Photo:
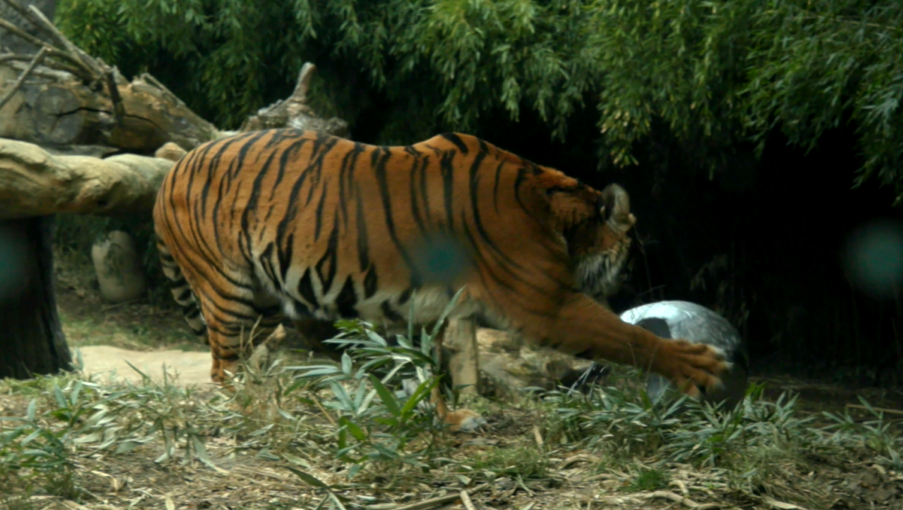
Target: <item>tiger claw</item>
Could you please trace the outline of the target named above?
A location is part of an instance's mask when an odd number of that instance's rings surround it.
[[[668,355],[672,361],[668,365],[669,374],[662,374],[669,377],[678,389],[689,396],[695,398],[699,398],[704,394],[710,394],[724,389],[724,384],[720,376],[732,369],[733,364],[727,361],[724,350],[717,347],[701,343],[694,343],[684,340],[667,341],[669,351]]]

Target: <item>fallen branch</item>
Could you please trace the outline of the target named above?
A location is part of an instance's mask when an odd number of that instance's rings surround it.
[[[469,501],[469,496],[468,491],[462,491],[458,493],[429,499],[418,502],[405,505],[373,505],[366,507],[370,510],[424,510],[453,502],[459,499],[462,499],[462,495],[467,495]],[[489,484],[482,484],[471,489],[469,492],[476,492],[487,488]],[[474,503],[470,502],[471,506]]]
[[[0,100],[0,108],[2,108],[13,96],[17,90],[21,87],[25,80],[34,70],[37,66],[44,58],[48,51],[47,47],[42,47],[37,54],[32,60],[26,69],[22,73],[17,80],[4,95]]]
[[[161,182],[173,165],[170,160],[127,154],[114,156],[104,159],[86,156],[60,156],[52,155],[37,145],[8,139],[0,139],[0,210],[0,219],[18,218],[63,213],[113,215],[134,212],[146,213],[152,209]]]

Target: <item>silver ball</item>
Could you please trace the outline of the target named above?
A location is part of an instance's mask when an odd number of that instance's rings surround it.
[[[732,369],[721,376],[724,388],[703,395],[702,400],[713,404],[723,402],[726,409],[734,408],[744,397],[748,382],[748,358],[745,345],[738,332],[725,318],[706,307],[686,301],[661,301],[632,308],[619,315],[623,321],[642,327],[663,338],[670,339],[684,339],[690,342],[707,344],[722,349],[727,360],[733,364]],[[649,396],[653,401],[658,401],[671,390],[677,390],[668,380],[657,374],[647,374],[646,389]]]

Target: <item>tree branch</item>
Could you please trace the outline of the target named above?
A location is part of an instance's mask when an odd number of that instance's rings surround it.
[[[42,47],[37,54],[32,60],[26,69],[22,73],[17,80],[0,100],[0,109],[13,97],[16,92],[22,85],[26,79],[43,59],[48,51],[47,47]]]

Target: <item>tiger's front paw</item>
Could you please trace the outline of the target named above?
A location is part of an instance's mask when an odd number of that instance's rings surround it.
[[[694,398],[698,398],[702,392],[711,393],[724,387],[720,376],[732,369],[731,363],[726,361],[724,351],[717,347],[701,343],[693,343],[683,339],[663,341],[662,346],[661,360],[662,366],[661,374],[671,380],[680,391]]]

